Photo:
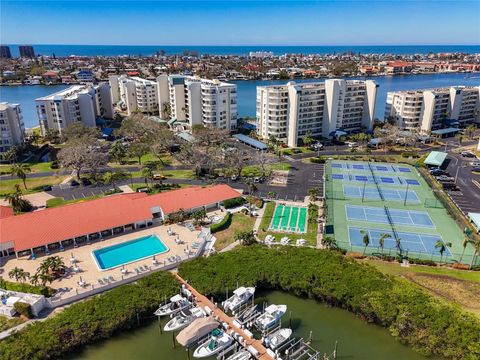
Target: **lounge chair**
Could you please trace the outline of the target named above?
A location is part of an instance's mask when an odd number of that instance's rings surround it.
[[[104,285],[104,283],[102,279],[99,279],[97,280],[100,285]]]
[[[137,274],[140,273],[140,272],[139,268],[136,268],[134,269]]]
[[[115,281],[113,277],[114,276],[109,275],[111,276],[108,276],[108,279],[113,282],[114,281]]]

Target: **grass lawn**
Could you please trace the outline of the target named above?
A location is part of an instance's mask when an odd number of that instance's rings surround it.
[[[261,176],[261,171],[259,166],[255,165],[251,165],[246,167],[242,170],[242,176],[247,177]],[[289,170],[291,167],[291,165],[287,163],[273,163],[275,164],[270,164],[265,168],[267,168],[267,172],[274,170]]]
[[[128,185],[132,190],[136,192],[138,189],[147,187],[145,183],[143,181],[142,183],[138,183],[128,184]],[[170,189],[162,189],[164,190],[157,189],[159,190],[153,193],[155,193],[164,192],[173,190],[177,190],[174,188]],[[191,186],[190,184],[179,184],[180,188],[183,188]],[[150,189],[151,185],[149,182],[149,187]]]
[[[4,331],[20,324],[24,322],[20,317],[16,317],[10,318],[5,316],[1,316],[0,314],[0,332]]]
[[[94,195],[96,196],[92,196],[81,198],[69,200],[64,200],[64,198],[62,197],[58,197],[47,200],[46,205],[47,208],[51,208],[69,204],[81,202],[96,199],[103,197],[103,195]]]
[[[55,185],[61,183],[67,176],[48,176],[50,177],[27,178],[27,190],[24,189],[23,183],[20,179],[4,180],[0,180],[0,197],[10,193],[14,193],[14,185],[18,183],[21,187],[23,194],[28,194],[43,191],[42,187],[46,185]]]
[[[141,165],[152,164],[158,164],[160,169],[162,165],[157,157],[150,153],[149,153],[141,157]],[[115,167],[119,167],[136,165],[139,166],[137,157],[128,157],[124,159],[124,164],[119,164],[115,162],[109,163],[110,166]],[[161,158],[164,165],[170,165],[172,166],[179,165],[179,163],[174,157],[169,154],[165,153]]]
[[[53,162],[41,162],[37,163],[23,163],[27,165],[31,168],[31,173],[36,173],[49,172],[56,171],[50,167],[52,163]],[[10,174],[11,165],[5,164],[1,165],[0,166],[0,174]]]
[[[307,147],[299,147],[295,148],[290,148],[282,149],[280,150],[281,154],[285,155],[289,155],[303,153],[311,153],[315,152],[311,149]]]
[[[261,240],[265,239],[266,235],[271,235],[275,237],[276,241],[280,241],[283,236],[288,236],[292,240],[291,243],[295,243],[297,239],[303,239],[307,240],[308,245],[312,246],[316,246],[317,241],[317,237],[318,223],[310,221],[310,213],[307,222],[307,232],[304,234],[298,234],[286,233],[278,231],[268,231],[274,212],[275,206],[275,202],[266,202],[264,213],[262,219],[258,232],[258,236]],[[313,214],[316,220],[318,213],[318,211]]]
[[[372,265],[384,273],[402,278],[414,283],[441,300],[451,303],[464,309],[480,317],[480,303],[478,300],[480,297],[480,272],[450,269],[441,267],[435,267],[412,265],[408,268],[402,267],[396,262],[391,263],[378,260],[367,259],[358,261]]]
[[[166,170],[164,171],[160,170],[156,173],[162,174],[168,178],[190,179],[194,179],[195,177],[195,172],[192,170]],[[135,172],[131,172],[132,177],[137,178],[142,178],[143,176],[141,171],[137,171]]]
[[[234,242],[234,237],[237,232],[248,231],[252,230],[255,222],[255,218],[239,213],[233,214],[230,226],[226,229],[215,233],[214,236],[216,237],[215,248],[218,251],[224,248],[228,245]]]

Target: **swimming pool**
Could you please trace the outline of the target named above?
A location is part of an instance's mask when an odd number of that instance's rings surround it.
[[[92,251],[92,255],[94,258],[96,263],[100,270],[106,270],[130,263],[156,255],[167,252],[169,249],[161,240],[157,235],[152,234],[144,237]]]

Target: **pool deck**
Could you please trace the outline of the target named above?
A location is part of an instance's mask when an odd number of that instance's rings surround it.
[[[160,267],[172,264],[167,258],[178,255],[183,259],[188,258],[187,254],[188,250],[197,251],[191,247],[193,243],[198,241],[198,237],[201,232],[200,230],[191,231],[186,227],[175,224],[171,225],[166,225],[154,226],[140,230],[116,236],[100,241],[94,242],[89,245],[85,244],[75,248],[68,248],[61,252],[52,252],[50,256],[60,256],[67,267],[67,274],[47,285],[66,293],[76,290],[82,290],[79,285],[80,277],[86,284],[83,288],[99,287],[98,279],[111,276],[117,281],[129,276],[136,274],[135,268],[141,266],[145,266],[153,270]],[[169,250],[155,257],[159,265],[153,265],[153,256],[145,259],[133,262],[125,266],[128,274],[122,274],[121,270],[121,266],[106,270],[99,269],[93,256],[92,251],[153,234],[157,235]],[[21,268],[32,275],[36,273],[37,269],[43,260],[49,256],[39,256],[36,260],[32,260],[26,257],[17,259],[13,257],[1,260],[4,261],[3,268],[5,276],[10,282],[15,280],[8,278],[8,272],[15,267]],[[78,260],[77,264],[81,271],[77,272],[73,272],[73,265],[70,260],[72,256]],[[184,244],[177,244],[175,240],[177,236],[184,241]],[[168,235],[167,231],[169,228],[173,231],[175,235]],[[218,212],[209,212],[208,217],[212,216]]]

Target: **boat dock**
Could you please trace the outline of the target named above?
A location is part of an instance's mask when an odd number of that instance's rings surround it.
[[[212,312],[212,315],[221,322],[227,324],[227,326],[238,334],[244,339],[239,343],[252,354],[257,360],[273,360],[274,358],[267,353],[267,348],[262,344],[261,340],[254,339],[253,337],[235,324],[235,319],[227,315],[210,300],[207,297],[200,293],[177,274],[175,274],[176,278],[190,291],[195,298],[198,306],[211,308]]]

